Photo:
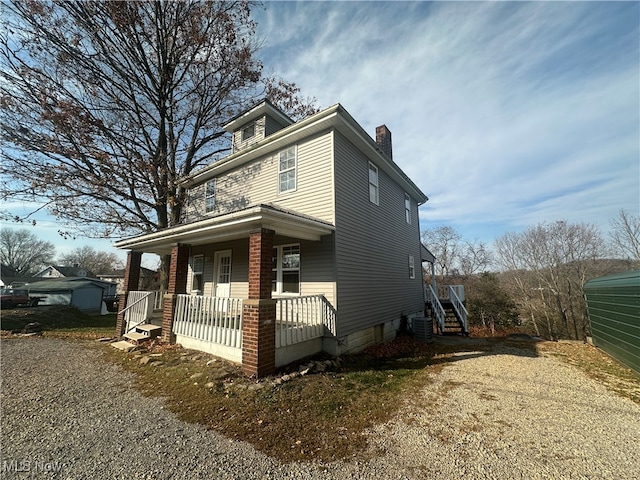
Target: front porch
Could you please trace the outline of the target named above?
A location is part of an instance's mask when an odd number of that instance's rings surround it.
[[[172,334],[176,342],[186,348],[203,351],[237,363],[242,363],[243,331],[243,305],[248,299],[179,294],[175,306]],[[275,299],[275,366],[279,367],[304,357],[321,352],[323,348],[323,337],[335,335],[335,311],[333,307],[323,295],[307,296]],[[162,325],[162,298],[166,292],[131,291],[127,297],[127,305],[123,311],[125,324],[125,337],[141,325],[148,324]]]
[[[163,341],[180,343],[185,347],[203,350],[242,364],[244,372],[251,377],[272,374],[277,367],[303,357],[322,351],[325,336],[335,335],[335,311],[332,306],[335,294],[335,281],[327,267],[333,247],[333,226],[321,221],[264,205],[260,205],[229,214],[214,216],[207,219],[119,242],[115,246],[129,249],[125,278],[125,293],[119,307],[116,335],[121,336],[134,325],[129,320],[137,309],[147,310],[142,317],[147,323],[151,304],[158,306],[158,295],[137,290],[142,253],[170,254],[167,291],[161,300],[162,318],[154,320],[160,324]],[[306,269],[301,267],[301,255],[305,255]]]

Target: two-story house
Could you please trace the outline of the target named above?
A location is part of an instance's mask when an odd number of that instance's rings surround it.
[[[162,338],[241,362],[246,373],[253,375],[269,374],[278,366],[321,351],[335,355],[364,348],[371,343],[393,339],[402,319],[423,313],[425,306],[421,266],[422,254],[418,209],[428,198],[392,160],[391,134],[385,125],[377,128],[375,142],[339,103],[295,123],[266,100],[230,121],[224,128],[232,135],[232,154],[181,179],[189,198],[182,224],[164,230],[116,242],[116,247],[129,250],[125,286],[135,286],[142,253],[171,254],[168,292],[164,297]],[[118,320],[118,335],[124,333],[126,321],[121,314]]]

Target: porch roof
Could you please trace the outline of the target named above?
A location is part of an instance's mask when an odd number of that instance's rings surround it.
[[[262,228],[273,230],[278,235],[307,240],[318,241],[325,235],[331,234],[334,230],[334,226],[325,222],[293,212],[280,209],[270,205],[261,204],[230,213],[211,217],[206,219],[187,224],[180,225],[156,232],[122,240],[114,243],[115,248],[132,250],[149,253],[155,253],[161,255],[170,253],[173,246],[179,243],[187,244],[195,246],[248,237],[250,233]]]

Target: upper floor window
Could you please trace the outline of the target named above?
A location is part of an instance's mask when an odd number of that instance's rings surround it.
[[[415,279],[415,263],[414,256],[411,256],[411,254],[408,258],[409,276],[410,279]]]
[[[296,147],[293,146],[279,153],[279,161],[278,166],[279,178],[279,192],[296,191]]]
[[[405,216],[406,222],[407,224],[411,224],[411,201],[410,197],[406,192],[405,194]]]
[[[379,196],[378,173],[378,168],[371,163],[369,163],[369,196],[371,202],[377,205],[379,204]]]
[[[205,212],[208,213],[214,211],[215,206],[216,202],[216,179],[212,179],[206,183],[205,190]]]
[[[274,247],[273,252],[273,271],[272,292],[275,294],[300,294],[300,244],[288,245]]]
[[[245,141],[255,136],[255,123],[251,123],[251,124],[242,129],[241,140]]]

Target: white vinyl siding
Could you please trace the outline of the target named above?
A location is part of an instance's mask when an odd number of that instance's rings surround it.
[[[296,190],[296,175],[297,171],[296,166],[296,147],[292,146],[282,151],[278,154],[279,161],[278,162],[278,177],[279,193],[282,193]]]
[[[369,180],[369,198],[370,202],[379,205],[379,174],[378,169],[376,166],[369,162],[368,176]]]
[[[332,132],[323,132],[297,144],[296,153],[296,190],[283,193],[278,192],[278,176],[279,150],[241,166],[235,170],[221,174],[216,177],[216,214],[225,214],[258,204],[271,204],[277,207],[301,213],[330,223],[334,222],[334,195],[331,139]],[[188,193],[189,200],[184,215],[183,221],[191,222],[205,217],[204,205],[205,187],[204,183],[191,188]]]

